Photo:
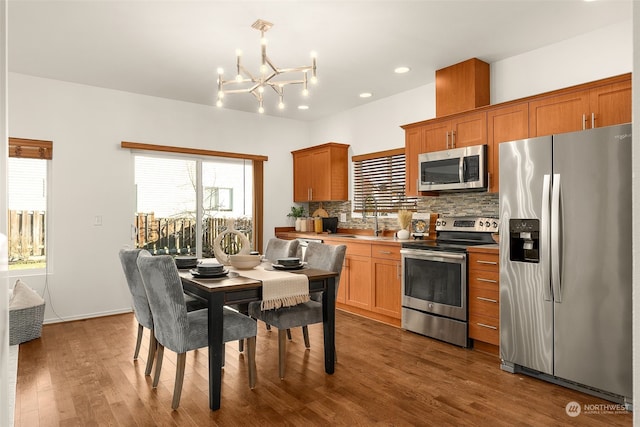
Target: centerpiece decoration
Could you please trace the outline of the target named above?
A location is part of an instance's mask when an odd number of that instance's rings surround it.
[[[409,229],[413,213],[407,210],[399,210],[397,214],[397,219],[400,229],[397,233],[397,237],[400,239],[407,239],[410,237],[410,233]]]

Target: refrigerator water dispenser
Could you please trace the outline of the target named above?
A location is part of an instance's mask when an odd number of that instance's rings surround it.
[[[520,262],[535,263],[539,263],[539,257],[540,221],[537,219],[509,219],[509,248],[510,260]]]

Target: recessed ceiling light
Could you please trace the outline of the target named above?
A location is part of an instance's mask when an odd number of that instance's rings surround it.
[[[398,74],[401,74],[406,73],[410,71],[410,68],[405,66],[403,66],[395,68],[394,72]]]
[[[309,106],[307,105],[299,105],[298,108],[300,110],[308,110],[309,108]]]
[[[372,93],[368,92],[364,92],[359,94],[359,97],[364,98],[368,98],[372,96]]]

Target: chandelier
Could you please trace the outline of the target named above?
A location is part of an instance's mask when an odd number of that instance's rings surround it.
[[[264,35],[274,24],[259,19],[250,26],[261,32],[261,60],[259,74],[256,76],[250,73],[241,63],[242,51],[236,50],[236,75],[234,79],[224,81],[222,68],[218,68],[217,91],[217,106],[222,107],[225,94],[250,93],[258,100],[258,113],[264,113],[263,98],[266,89],[271,88],[279,97],[278,109],[284,109],[284,89],[286,85],[302,84],[302,96],[308,96],[308,82],[315,83],[317,82],[315,53],[311,53],[312,65],[290,68],[277,68],[266,54],[267,41]],[[301,78],[288,80],[280,80],[275,77],[289,73],[302,73]],[[309,79],[308,71],[312,71]]]

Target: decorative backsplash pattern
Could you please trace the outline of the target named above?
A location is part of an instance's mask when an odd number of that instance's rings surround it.
[[[439,197],[418,197],[417,212],[427,212],[436,213],[441,217],[463,216],[478,217],[499,217],[499,195],[495,193],[442,193]],[[344,202],[323,202],[322,207],[328,212],[329,216],[336,216],[340,218],[341,213],[346,214],[347,221],[338,223],[338,228],[373,228],[374,218],[370,216],[363,220],[362,215],[358,214],[352,218],[351,201]],[[382,214],[378,218],[379,228],[398,229],[396,217],[388,217]],[[310,201],[307,212],[312,213],[320,207],[320,203]]]

